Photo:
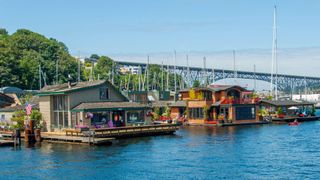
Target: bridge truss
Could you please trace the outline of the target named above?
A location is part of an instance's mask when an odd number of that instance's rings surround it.
[[[237,71],[235,72],[232,70],[214,69],[195,67],[178,66],[174,67],[173,65],[164,65],[163,68],[167,71],[172,73],[176,73],[181,76],[187,85],[192,85],[195,80],[201,81],[199,82],[203,84],[206,82],[210,84],[220,80],[231,78],[243,79],[247,79],[264,81],[270,83],[271,81],[271,74],[269,73],[254,72],[246,71]],[[277,76],[277,84],[278,90],[283,91],[290,91],[293,89],[296,91],[306,89],[304,88],[313,89],[320,88],[320,77],[314,77],[293,75],[279,74]],[[136,66],[141,67],[143,73],[146,70],[147,64],[143,63],[128,62],[116,61],[117,66]],[[156,64],[160,66],[162,65]]]

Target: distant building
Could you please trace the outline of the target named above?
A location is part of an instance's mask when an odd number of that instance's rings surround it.
[[[120,67],[120,72],[123,74],[130,74],[128,73],[133,74],[140,74],[141,72],[140,73],[140,68],[137,66],[122,66],[124,67]]]
[[[292,100],[302,100],[317,103],[315,102],[320,102],[320,94],[293,94],[292,96]]]

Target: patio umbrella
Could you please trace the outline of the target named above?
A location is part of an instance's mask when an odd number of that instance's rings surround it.
[[[291,110],[298,110],[299,108],[295,106],[293,106],[287,109]]]

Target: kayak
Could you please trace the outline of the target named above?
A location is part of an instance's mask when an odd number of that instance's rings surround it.
[[[296,126],[300,124],[299,122],[291,122],[290,121],[289,126]]]

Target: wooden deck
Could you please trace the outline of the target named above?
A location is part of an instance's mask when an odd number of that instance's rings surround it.
[[[14,146],[14,141],[10,140],[0,140],[0,147],[9,146]]]
[[[155,135],[168,134],[172,134],[177,130],[179,129],[179,125],[173,124],[166,124],[164,125],[152,125],[140,126],[128,127],[110,128],[92,129],[95,138],[98,137],[112,137],[116,138],[131,137],[142,136]]]
[[[314,116],[312,117],[296,117],[280,118],[272,118],[272,123],[287,123],[292,122],[297,119],[297,121],[302,122],[311,121],[315,121],[319,120],[320,117],[318,116]]]
[[[96,145],[107,144],[111,144],[113,140],[121,138],[135,137],[140,136],[162,135],[163,134],[172,134],[179,129],[179,125],[171,124],[164,125],[152,125],[140,126],[128,127],[106,128],[92,129],[83,132],[70,135],[69,133],[61,132],[42,132],[42,139],[46,141],[53,142],[63,142],[67,143],[86,144]]]
[[[218,126],[224,127],[225,126],[237,126],[252,125],[259,125],[271,123],[266,121],[262,121],[260,122],[254,122],[240,123],[227,123],[219,124]]]

